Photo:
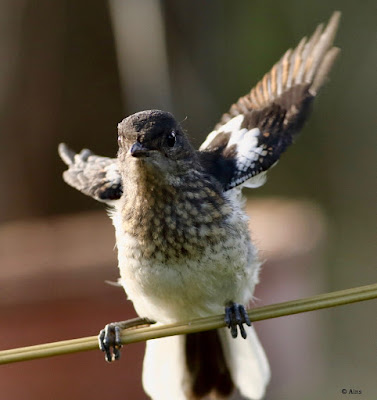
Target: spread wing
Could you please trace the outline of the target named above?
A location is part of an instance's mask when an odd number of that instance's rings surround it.
[[[69,168],[63,174],[63,178],[66,183],[85,194],[101,202],[109,203],[120,198],[122,194],[122,184],[120,172],[118,171],[117,159],[108,158],[95,155],[88,149],[83,149],[80,153],[76,154],[63,143],[61,143],[58,149],[60,157]]]
[[[325,81],[330,70],[340,50],[332,46],[340,19],[340,12],[334,12],[326,28],[321,23],[309,39],[303,38],[294,50],[288,50],[284,55],[252,90],[233,104],[228,112],[223,115],[220,121],[206,139],[199,149],[202,153],[202,159],[211,159],[222,167],[222,172],[217,172],[218,177],[226,191],[241,184],[252,187],[256,185],[255,181],[264,175],[267,170],[277,162],[281,155],[293,141],[302,127],[309,114],[311,104],[318,91]],[[207,161],[210,169],[211,163]]]

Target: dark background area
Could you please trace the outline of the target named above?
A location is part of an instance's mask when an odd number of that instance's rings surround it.
[[[376,282],[376,64],[376,4],[371,1],[225,1],[137,1],[5,0],[0,3],[0,338],[3,349],[96,334],[106,323],[133,315],[123,291],[103,284],[104,279],[116,280],[117,275],[114,233],[103,207],[68,187],[60,177],[64,167],[57,154],[57,146],[62,140],[78,151],[85,146],[102,155],[115,156],[117,148],[116,125],[126,116],[141,109],[160,108],[174,112],[196,145],[200,144],[229,106],[252,87],[289,47],[295,46],[303,36],[311,34],[318,23],[327,21],[334,10],[342,11],[342,22],[335,42],[343,51],[316,103],[313,114],[298,141],[270,173],[267,185],[257,190],[247,190],[248,206],[258,244],[267,259],[256,295],[262,305]],[[352,395],[362,400],[377,399],[376,370],[377,332],[376,301],[372,301],[324,311],[261,322],[256,326],[271,363],[273,377],[266,399],[344,399],[341,389],[361,389],[363,395]],[[3,366],[0,375],[0,398],[8,400],[25,399],[97,399],[110,395],[131,400],[145,398],[140,383],[143,344],[125,347],[122,360],[115,365],[106,365],[99,351]]]

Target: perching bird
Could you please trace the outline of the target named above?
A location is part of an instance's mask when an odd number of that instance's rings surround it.
[[[247,399],[262,399],[270,377],[268,361],[244,309],[252,299],[261,263],[248,231],[248,220],[242,208],[241,189],[245,187],[258,187],[264,183],[266,171],[277,162],[281,155],[297,136],[309,114],[312,102],[325,81],[340,49],[332,46],[341,14],[335,11],[325,30],[321,24],[308,41],[305,37],[294,50],[288,50],[280,60],[248,94],[238,100],[222,118],[198,150],[194,150],[181,126],[170,113],[157,110],[143,111],[127,117],[118,126],[119,153],[116,159],[97,156],[85,149],[76,155],[63,144],[59,146],[60,156],[69,167],[62,176],[67,183],[87,195],[112,206],[111,215],[115,228],[121,284],[132,301],[139,316],[160,323],[169,323],[223,313],[231,333],[225,329],[148,341],[144,361],[143,382],[146,392],[155,400],[170,400],[199,399],[205,396],[228,397],[236,387]],[[101,347],[109,360],[119,358],[119,324],[113,323],[100,334]]]

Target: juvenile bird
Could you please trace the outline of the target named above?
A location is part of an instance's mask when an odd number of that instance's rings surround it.
[[[118,125],[119,152],[116,159],[97,156],[85,149],[76,155],[62,143],[59,147],[60,156],[69,168],[63,175],[66,182],[83,193],[112,206],[111,215],[115,227],[121,283],[140,317],[159,323],[171,323],[225,312],[225,320],[230,332],[226,329],[153,340],[147,343],[143,373],[143,383],[146,391],[154,400],[170,400],[199,399],[209,395],[216,399],[230,396],[236,387],[247,399],[262,399],[270,376],[268,361],[244,309],[252,299],[261,263],[248,231],[248,220],[242,208],[241,189],[245,187],[258,187],[264,183],[266,171],[277,162],[280,156],[293,141],[305,122],[314,98],[325,80],[339,52],[338,48],[332,46],[341,13],[335,12],[324,30],[321,24],[309,39],[304,38],[294,50],[289,50],[248,94],[239,99],[222,118],[197,151],[191,145],[181,126],[170,113],[157,110],[142,111],[126,118]],[[120,357],[119,329],[125,326],[121,323],[110,323],[100,334],[100,346],[109,361]]]

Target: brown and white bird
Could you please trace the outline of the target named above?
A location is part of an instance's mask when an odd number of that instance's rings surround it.
[[[341,13],[335,12],[324,30],[321,24],[309,39],[304,38],[294,50],[289,50],[248,94],[239,99],[222,118],[197,151],[191,145],[180,125],[170,113],[157,110],[144,111],[127,117],[118,126],[119,153],[116,159],[100,157],[85,149],[76,155],[63,144],[59,146],[60,156],[69,167],[62,176],[68,184],[97,200],[112,205],[111,216],[115,229],[121,283],[139,316],[160,323],[171,323],[225,312],[225,319],[231,334],[224,328],[220,330],[153,340],[148,342],[144,361],[143,382],[146,391],[154,400],[170,400],[199,399],[209,395],[213,398],[229,397],[236,387],[247,399],[262,399],[270,377],[268,361],[245,310],[253,295],[261,264],[248,232],[248,220],[242,208],[241,189],[245,187],[258,187],[264,183],[266,171],[277,162],[281,155],[297,136],[309,114],[312,102],[326,79],[339,51],[333,44]],[[119,333],[122,323],[112,323],[100,334],[100,345],[109,361],[119,358]]]

